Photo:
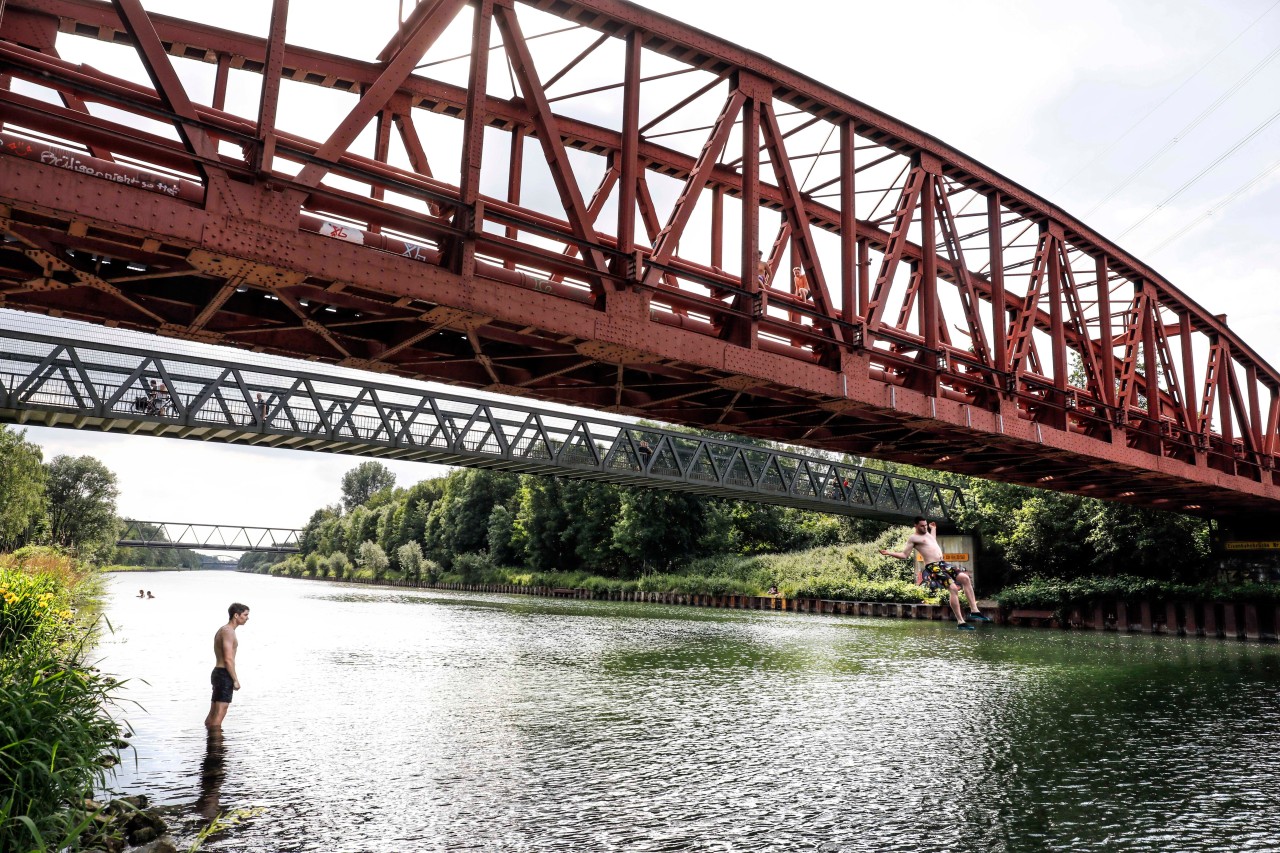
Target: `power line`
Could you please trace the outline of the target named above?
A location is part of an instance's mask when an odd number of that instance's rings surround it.
[[[1085,214],[1086,219],[1127,187],[1153,164],[1176,145],[1236,93],[1268,64],[1280,55],[1280,47],[1278,47],[1257,64],[1230,88],[1190,122],[1177,132],[1160,150],[1153,154]]]
[[[1280,117],[1280,111],[1277,111],[1237,142],[1229,149],[1158,204],[1144,216],[1119,235],[1117,239],[1122,238],[1143,224],[1152,216],[1196,183],[1205,175],[1231,156],[1255,136]]]
[[[1208,210],[1181,229],[1151,249],[1144,253],[1144,256],[1149,256],[1159,251],[1179,238],[1204,220],[1214,215],[1232,203],[1242,194],[1280,167],[1280,160],[1277,160],[1261,172],[1239,187],[1216,205]]]
[[[1110,152],[1124,139],[1161,107],[1171,99],[1256,25],[1280,4],[1279,0],[1256,18],[1213,56],[1199,67],[1170,93],[1135,122],[1109,145],[1096,155],[1049,194],[1054,195],[1070,184],[1078,177]]]

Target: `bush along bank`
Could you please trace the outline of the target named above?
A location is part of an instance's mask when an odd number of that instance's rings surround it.
[[[787,599],[819,599],[907,604],[943,604],[946,594],[930,593],[913,583],[913,569],[904,561],[879,555],[879,548],[900,546],[901,532],[890,531],[871,542],[825,546],[780,554],[722,555],[692,561],[678,571],[651,573],[629,578],[605,577],[586,572],[539,572],[496,566],[483,554],[458,554],[449,572],[430,559],[421,559],[414,572],[396,572],[388,568],[354,564],[338,553],[330,559],[292,556],[273,565],[259,564],[257,571],[285,576],[420,585],[494,585],[528,588],[580,588],[603,597],[646,593],[723,596],[763,596],[776,587],[778,596]]]
[[[128,744],[123,726],[111,715],[121,682],[95,670],[88,657],[94,639],[96,575],[69,557],[50,548],[28,547],[0,558],[0,850],[39,853],[66,850],[96,850],[120,853],[128,844],[149,841],[164,833],[163,821],[142,811],[137,800],[127,799],[101,805],[90,799]]]
[[[1004,619],[1015,623],[1054,624],[1062,627],[1274,641],[1280,633],[1280,585],[1256,583],[1217,583],[1183,584],[1122,575],[1111,577],[1087,577],[1066,581],[1039,577],[1007,588],[994,595]]]

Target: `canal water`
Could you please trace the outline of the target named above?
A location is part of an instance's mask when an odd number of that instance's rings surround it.
[[[135,744],[111,784],[118,793],[143,793],[172,808],[171,821],[189,840],[205,817],[258,807],[262,813],[203,846],[208,851],[626,850],[631,851],[1280,851],[1280,648],[1260,644],[993,627],[962,635],[951,624],[375,588],[221,572],[112,575],[107,612],[115,631],[101,643],[102,669],[130,678],[123,707]],[[239,630],[241,682],[220,742],[208,742],[201,723],[208,708],[212,637],[233,600],[251,605],[250,621]],[[135,598],[139,586],[155,593],[155,600]]]

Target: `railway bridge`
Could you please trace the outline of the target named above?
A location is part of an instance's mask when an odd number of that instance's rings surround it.
[[[275,0],[260,32],[241,32],[146,12],[139,0],[9,0],[0,6],[0,295],[3,306],[492,391],[1221,518],[1276,517],[1280,496],[1276,470],[1280,375],[1214,313],[1092,227],[942,141],[770,59],[622,0],[423,0],[387,25],[380,51],[325,52],[290,41],[288,0]]]

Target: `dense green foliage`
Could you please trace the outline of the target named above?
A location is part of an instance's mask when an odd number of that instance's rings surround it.
[[[909,603],[942,603],[946,597],[941,593],[930,594],[912,582],[910,566],[903,561],[878,555],[878,549],[901,538],[897,531],[889,531],[876,540],[855,544],[826,545],[787,553],[743,555],[724,554],[695,560],[679,571],[646,574],[635,579],[608,578],[586,572],[539,572],[491,567],[476,578],[467,578],[456,572],[440,576],[444,582],[478,582],[527,586],[584,588],[597,593],[637,592],[672,592],[681,594],[742,595],[765,595],[774,586],[781,597]]]
[[[848,519],[785,508],[705,499],[678,493],[627,488],[593,482],[465,469],[406,488],[380,488],[348,511],[335,505],[316,510],[303,530],[301,554],[282,560],[275,554],[246,554],[239,563],[242,569],[300,576],[341,577],[432,577],[444,570],[478,577],[496,565],[535,571],[577,571],[625,580],[672,570],[697,559],[718,554],[773,553],[853,541],[866,527]],[[371,463],[363,463],[361,481],[371,477]]]
[[[1280,604],[1280,585],[1255,583],[1180,583],[1126,575],[1109,577],[1089,577],[1067,580],[1038,578],[1005,588],[994,596],[1002,607],[1052,610],[1063,616],[1068,609],[1105,601],[1148,602],[1158,603],[1171,601],[1236,602],[1269,605]]]
[[[1192,584],[1212,578],[1214,569],[1210,560],[1209,527],[1205,520],[1179,514],[980,479],[898,466],[901,471],[945,480],[963,489],[967,501],[954,520],[954,528],[977,535],[981,542],[979,579],[984,589],[992,590],[1038,577],[1065,580],[1090,576],[1130,575]]]
[[[74,612],[86,591],[86,572],[69,557],[47,548],[28,548],[0,558],[0,850],[43,851],[65,849],[93,819],[83,811],[83,802],[105,775],[104,756],[115,759],[120,728],[104,711],[119,683],[92,668],[86,650],[92,635]]]
[[[25,431],[14,431],[0,426],[0,549],[11,549],[34,539],[39,535],[45,520],[45,470],[40,449],[24,439]]]
[[[116,516],[117,483],[115,475],[96,458],[59,456],[44,465],[40,447],[26,440],[24,431],[14,431],[0,424],[0,549],[7,550],[30,544],[54,544],[84,558],[101,559],[110,557],[120,523]]]
[[[48,498],[48,539],[57,546],[76,549],[91,556],[98,550],[108,551],[113,548],[119,524],[116,514],[118,491],[116,476],[101,461],[89,456],[74,457],[59,455],[48,464],[46,490]]]
[[[345,474],[341,483],[344,509],[349,511],[368,502],[379,492],[391,489],[395,483],[395,476],[386,466],[374,461],[366,461]]]
[[[482,470],[456,470],[445,476],[400,489],[380,462],[365,462],[343,478],[343,505],[316,509],[303,532],[301,554],[284,560],[269,554],[245,555],[240,568],[294,576],[476,580],[500,575],[596,578],[602,583],[651,583],[659,575],[674,584],[696,584],[695,578],[734,578],[733,592],[747,593],[767,589],[765,563],[742,562],[753,555],[786,555],[800,551],[809,560],[822,546],[857,546],[877,540],[894,551],[901,547],[907,530],[877,522],[756,504],[553,477],[525,476]],[[948,482],[965,492],[966,502],[949,528],[978,536],[979,593],[1041,577],[1065,580],[1094,576],[1130,575],[1181,583],[1198,583],[1212,577],[1206,522],[1186,516],[869,460],[866,467]],[[911,580],[908,567],[900,563],[897,576],[881,576],[869,563],[844,567],[829,578],[819,571],[794,579],[796,593],[847,597],[862,582],[889,583]],[[720,559],[755,568],[722,571]],[[874,600],[900,594],[879,589],[868,597]]]

